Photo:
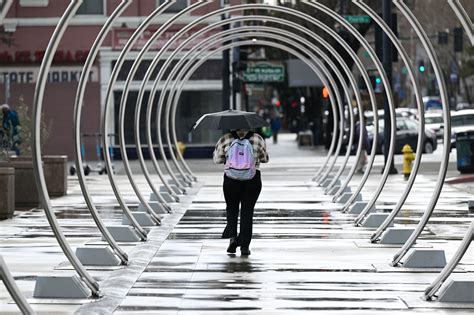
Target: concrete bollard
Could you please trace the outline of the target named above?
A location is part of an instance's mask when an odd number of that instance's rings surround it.
[[[0,168],[0,220],[11,218],[13,216],[15,208],[15,172],[14,168],[6,167],[2,167],[4,168]]]

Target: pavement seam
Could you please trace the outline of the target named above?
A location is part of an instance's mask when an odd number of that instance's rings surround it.
[[[142,244],[137,245],[129,254],[129,265],[121,269],[115,271],[106,279],[100,283],[100,289],[104,296],[95,302],[84,304],[74,313],[87,315],[92,314],[111,314],[118,308],[129,292],[148,266],[170,234],[182,218],[191,202],[188,202],[173,210],[174,211],[163,219],[161,225],[152,229],[148,235],[148,241]]]

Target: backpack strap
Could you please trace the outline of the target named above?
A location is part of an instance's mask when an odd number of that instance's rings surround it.
[[[236,131],[231,131],[231,133],[235,140],[236,139],[240,139]]]
[[[247,132],[247,133],[244,138],[245,139],[249,140],[249,139],[253,136],[254,132],[251,131]]]

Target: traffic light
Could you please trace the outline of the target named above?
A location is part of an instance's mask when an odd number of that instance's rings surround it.
[[[322,98],[324,99],[328,99],[329,95],[329,92],[327,87],[325,85],[322,90]]]
[[[462,28],[458,27],[454,28],[453,36],[454,38],[453,42],[454,44],[454,52],[462,52],[463,50],[463,32]]]
[[[442,31],[438,32],[438,44],[441,45],[447,45],[449,40],[449,36],[448,32],[447,32]]]
[[[424,62],[423,60],[419,60],[418,63],[418,67],[419,73],[420,71],[422,73],[426,71],[425,64],[424,66]]]

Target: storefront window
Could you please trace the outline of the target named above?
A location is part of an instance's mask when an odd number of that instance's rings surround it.
[[[79,8],[76,13],[76,15],[104,15],[104,1],[102,0],[84,0],[82,4]]]
[[[188,6],[188,4],[189,0],[177,0],[175,4],[174,4],[164,12],[169,13],[179,12]],[[164,3],[166,1],[164,0],[158,0],[156,5],[160,5]]]

